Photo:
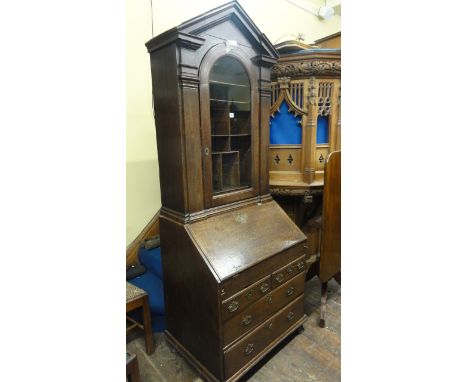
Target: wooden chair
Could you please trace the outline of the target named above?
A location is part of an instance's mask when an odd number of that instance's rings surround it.
[[[145,334],[146,350],[147,354],[152,354],[154,351],[154,343],[151,322],[151,315],[149,305],[149,301],[147,293],[143,290],[128,282],[126,282],[126,313],[130,312],[141,307],[143,318],[143,325],[127,315],[127,321],[131,323],[127,328],[127,333],[136,328],[143,329]]]
[[[341,185],[341,151],[336,151],[329,154],[326,161],[324,180],[323,205],[320,247],[319,278],[321,282],[321,298],[320,327],[325,327],[326,304],[327,298],[327,284],[330,279],[334,277],[337,282],[341,284]]]
[[[127,381],[130,382],[140,382],[140,375],[138,365],[138,361],[136,355],[134,354],[127,353],[126,358],[126,371]]]

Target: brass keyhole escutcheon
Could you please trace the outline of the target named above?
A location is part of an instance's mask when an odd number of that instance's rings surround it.
[[[294,292],[294,287],[292,286],[288,288],[286,294],[287,296],[291,296]]]
[[[292,311],[288,313],[287,318],[288,321],[292,321],[293,317],[294,319],[294,314]]]
[[[251,290],[246,294],[246,298],[250,300],[252,299],[254,294],[255,290]]]
[[[204,153],[207,157],[209,154],[209,149],[210,148],[206,147],[204,149]]]
[[[272,303],[272,299],[271,295],[267,297],[267,301],[269,305],[270,304]]]
[[[267,283],[263,283],[260,287],[260,289],[262,293],[266,293],[270,288],[269,289],[269,284]]]
[[[292,274],[293,273],[293,269],[292,266],[289,266],[287,270],[288,274]]]
[[[250,355],[254,349],[254,345],[250,343],[246,346],[246,347],[244,351],[245,356],[246,355]]]
[[[284,280],[284,276],[283,273],[279,273],[275,278],[275,280],[279,283],[280,283]]]
[[[273,323],[271,322],[269,323],[268,323],[267,327],[268,329],[272,329],[273,325]]]
[[[236,300],[233,301],[229,304],[228,309],[231,313],[232,312],[236,311],[239,307],[239,302]]]
[[[243,326],[247,326],[251,323],[253,318],[252,315],[248,315],[243,318],[242,323]]]

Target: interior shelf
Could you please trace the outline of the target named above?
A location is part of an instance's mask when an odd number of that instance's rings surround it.
[[[225,99],[220,99],[210,98],[210,101],[212,101],[224,103],[242,104],[250,104],[250,101],[237,101]]]
[[[220,71],[217,75],[209,80],[210,95],[211,139],[213,194],[223,193],[244,188],[250,187],[252,180],[252,153],[251,149],[252,143],[251,128],[251,102],[250,85],[246,76],[236,77],[234,73]]]
[[[248,85],[244,84],[233,83],[220,81],[212,80],[210,80],[209,83],[212,84],[228,86],[235,86],[247,88],[249,87]]]

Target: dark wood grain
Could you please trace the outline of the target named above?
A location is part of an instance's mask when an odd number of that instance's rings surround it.
[[[319,278],[324,283],[340,271],[341,267],[341,150],[330,154],[327,159],[325,173],[325,183],[323,201],[323,211],[322,230],[321,251]]]
[[[303,294],[280,311],[270,319],[227,350],[226,350],[224,359],[226,372],[226,377],[229,378],[250,361],[268,345],[276,339],[299,320],[304,318],[304,307]]]
[[[260,382],[281,382],[285,381],[296,382],[312,381],[329,382],[340,381],[341,373],[340,361],[341,357],[340,344],[341,322],[340,318],[341,304],[341,297],[340,286],[332,278],[328,283],[328,291],[327,312],[328,318],[326,328],[322,329],[318,326],[320,298],[320,281],[317,277],[305,283],[306,287],[304,294],[305,300],[305,312],[308,317],[303,324],[304,331],[299,334],[293,333],[287,336],[271,349],[266,348],[266,355],[260,355],[259,360],[253,365],[246,364],[247,371],[243,370],[238,373],[247,372],[239,381]],[[172,342],[162,333],[154,333],[156,348],[155,352],[150,356],[146,355],[144,339],[140,336],[127,343],[127,352],[138,354],[139,366],[142,380],[147,381],[173,382],[178,381],[191,381],[198,382],[210,380],[195,367],[195,361],[187,362],[181,355],[181,350],[174,351]],[[237,372],[233,377],[239,376]]]
[[[222,302],[222,316],[223,320],[225,320],[232,316],[236,315],[248,306],[256,301],[263,296],[271,292],[271,275],[270,275],[254,283],[240,292],[226,300]]]
[[[299,244],[285,250],[263,261],[256,266],[246,269],[226,280],[221,285],[221,289],[226,297],[231,296],[241,289],[242,289],[259,279],[273,272],[284,265],[302,256],[305,250],[304,246],[304,242]]]
[[[228,346],[235,340],[255,327],[295,298],[303,293],[305,281],[305,272],[302,273],[280,287],[269,293],[253,304],[250,305],[242,311],[238,312],[236,316],[227,321],[224,325],[224,345]]]
[[[284,312],[278,315],[279,309],[304,291],[304,271],[295,277],[299,269],[289,272],[290,279],[274,289],[271,283],[271,274],[288,266],[296,267],[304,258],[305,236],[270,196],[268,186],[268,164],[270,85],[270,71],[279,55],[237,2],[233,1],[192,19],[150,40],[146,45],[150,53],[159,159],[162,203],[160,228],[168,340],[210,381],[234,381],[246,372],[303,319],[303,299],[296,300],[290,320],[285,324]],[[222,80],[210,88],[211,75],[218,60],[236,63],[243,79],[237,86],[250,87],[243,99],[250,98],[250,106],[243,108],[232,108],[238,117],[232,119],[216,98],[212,103],[210,91],[223,96],[223,91],[215,90]],[[256,325],[266,320],[280,320],[249,360],[238,362],[236,351],[227,350],[237,361],[225,360],[226,335],[233,349],[248,333],[234,329],[245,317],[244,312],[255,314]],[[222,101],[243,104],[226,96]],[[268,309],[261,309],[262,304],[269,304]],[[239,134],[249,137],[242,141]]]
[[[131,301],[127,302],[126,307],[126,311],[127,313],[137,309],[141,309],[143,318],[143,325],[139,324],[135,325],[143,329],[145,338],[146,348],[147,354],[152,354],[154,351],[154,342],[152,334],[151,318],[151,314],[149,304],[149,298],[147,294],[145,294]]]
[[[190,225],[188,229],[191,233],[193,238],[213,268],[220,280],[220,282],[272,256],[304,241],[306,238],[275,202],[269,202],[258,205],[253,205],[212,217]]]
[[[306,270],[305,256],[301,256],[301,257],[286,265],[273,273],[271,278],[272,288],[274,289],[279,286],[285,283],[290,279],[302,272]]]
[[[161,247],[163,267],[165,300],[167,331],[182,344],[192,354],[214,375],[221,379],[222,375],[221,357],[220,353],[221,345],[219,320],[218,289],[216,281],[192,242],[184,226],[166,219],[162,215],[160,224],[161,228]]]
[[[126,373],[127,381],[130,382],[140,382],[140,376],[137,358],[135,354],[129,355],[127,353],[126,366]]]

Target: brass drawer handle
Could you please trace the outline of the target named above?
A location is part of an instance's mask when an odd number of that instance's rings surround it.
[[[270,288],[268,283],[264,282],[266,283],[264,283],[260,286],[260,290],[263,294],[267,292],[267,290],[268,292]]]
[[[304,269],[304,262],[300,261],[302,262],[300,262],[297,264],[297,268],[300,270]]]
[[[288,313],[287,318],[287,319],[289,322],[292,321],[293,317],[294,317],[294,313],[292,311]]]
[[[293,272],[293,267],[291,266],[289,266],[287,270],[288,274],[292,274]]]
[[[235,300],[231,302],[228,307],[229,312],[233,312],[237,310],[239,307],[239,302],[236,300]]]
[[[254,345],[250,343],[246,346],[246,347],[244,351],[244,354],[247,356],[251,354],[254,349]]]
[[[288,288],[286,294],[287,296],[291,296],[294,292],[294,287],[292,286]]]
[[[278,273],[276,277],[275,276],[275,280],[279,283],[281,283],[283,281],[284,277],[283,273]]]
[[[247,326],[251,323],[253,318],[252,315],[248,315],[244,317],[241,323],[242,323],[243,326]]]
[[[255,292],[255,289],[254,289],[250,290],[250,291],[245,294],[247,295],[245,295],[248,300],[251,300],[252,299]]]

